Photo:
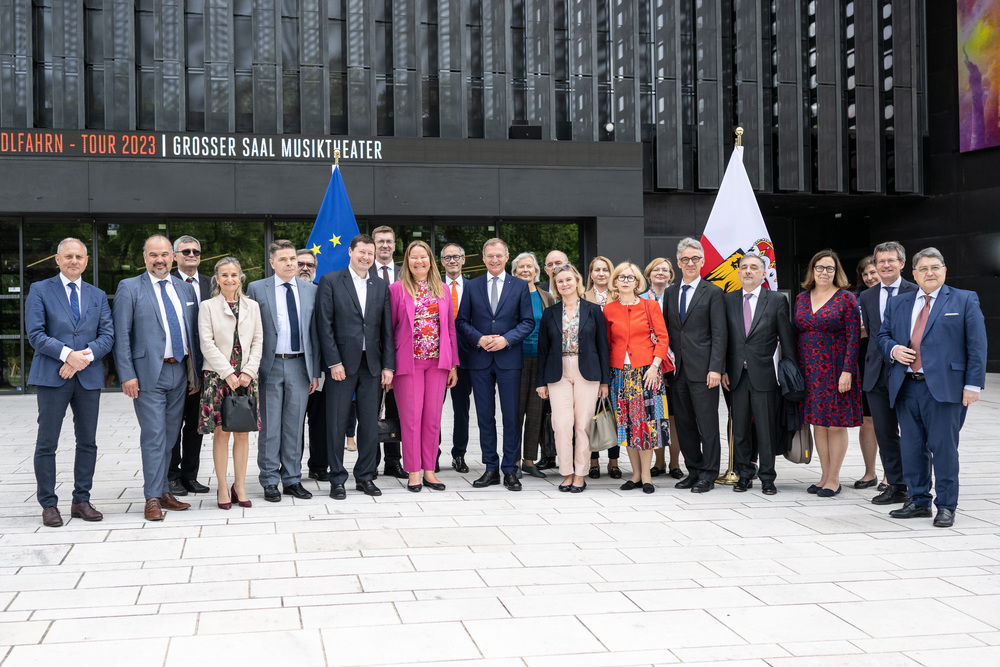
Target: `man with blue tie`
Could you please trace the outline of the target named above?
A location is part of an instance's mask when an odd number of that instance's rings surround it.
[[[134,407],[139,424],[145,501],[144,516],[149,521],[163,521],[163,509],[181,511],[190,507],[168,491],[168,470],[172,447],[180,431],[186,393],[197,393],[202,365],[197,324],[198,302],[192,286],[169,273],[175,257],[170,241],[162,235],[153,235],[145,241],[143,253],[146,271],[138,276],[122,280],[118,286],[112,307],[115,335],[114,356],[124,394],[134,400]]]
[[[29,384],[36,386],[39,417],[34,462],[38,500],[43,509],[43,525],[50,527],[63,526],[55,486],[56,469],[55,460],[57,445],[67,407],[72,407],[76,439],[73,499],[70,516],[88,521],[100,521],[104,516],[89,502],[97,454],[96,435],[101,389],[104,385],[104,369],[100,360],[111,351],[114,340],[111,313],[106,294],[80,278],[88,265],[87,249],[79,239],[66,238],[58,246],[55,260],[60,272],[55,277],[32,284],[25,302],[25,328],[29,342],[35,351],[28,377]]]
[[[910,496],[902,508],[889,512],[892,518],[930,517],[932,470],[935,486],[937,511],[933,524],[938,527],[953,526],[959,491],[959,436],[969,405],[977,401],[985,383],[987,339],[983,314],[976,293],[945,286],[946,268],[943,255],[931,246],[913,256],[913,274],[919,290],[889,299],[878,335],[878,347],[890,368],[887,381],[890,400],[899,417],[903,474]]]
[[[318,386],[319,360],[314,320],[317,286],[298,277],[297,249],[289,240],[275,240],[269,247],[269,260],[275,275],[249,284],[246,296],[259,303],[263,328],[263,351],[259,370],[261,430],[258,439],[259,481],[264,491],[265,500],[276,503],[282,499],[277,486],[280,479],[284,494],[307,500],[313,496],[301,483],[302,436],[308,399]]]
[[[484,243],[483,257],[488,273],[469,281],[461,300],[456,325],[458,335],[464,339],[469,348],[468,361],[477,411],[483,462],[487,471],[472,484],[477,488],[499,484],[502,470],[504,487],[512,491],[521,491],[521,485],[516,475],[521,445],[521,434],[517,424],[520,392],[520,376],[523,365],[522,342],[534,329],[534,320],[528,288],[525,282],[506,273],[505,267],[510,255],[506,243],[497,237]],[[497,391],[499,391],[503,423],[503,460],[498,457],[495,405]]]

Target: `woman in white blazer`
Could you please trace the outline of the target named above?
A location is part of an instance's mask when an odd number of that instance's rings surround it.
[[[204,434],[213,434],[213,455],[218,487],[217,503],[220,509],[229,510],[234,500],[242,507],[252,507],[244,487],[249,450],[249,433],[232,433],[234,474],[234,485],[228,487],[227,474],[230,433],[222,429],[221,405],[223,398],[244,387],[251,396],[258,395],[257,376],[263,345],[263,328],[258,304],[244,295],[242,285],[244,277],[239,261],[234,257],[225,257],[216,263],[212,298],[201,303],[199,314],[199,335],[203,357],[204,379],[201,400],[199,431]]]

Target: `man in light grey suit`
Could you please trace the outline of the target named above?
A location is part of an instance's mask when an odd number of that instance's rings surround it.
[[[277,502],[282,499],[277,486],[280,478],[284,493],[304,500],[313,496],[301,483],[302,433],[308,398],[316,389],[319,375],[319,349],[315,340],[314,310],[317,290],[316,286],[297,277],[298,268],[296,247],[289,240],[277,240],[269,246],[270,263],[275,273],[272,277],[250,283],[246,294],[260,305],[263,328],[263,349],[259,371],[261,391],[260,396],[261,429],[258,440],[259,481],[264,490],[265,501]]]
[[[192,286],[169,273],[175,256],[169,240],[161,235],[153,235],[145,241],[143,254],[146,270],[142,275],[120,281],[113,303],[113,319],[115,332],[114,357],[124,394],[134,400],[134,407],[139,424],[145,499],[144,517],[149,521],[163,520],[163,510],[186,510],[190,505],[182,502],[169,492],[167,476],[172,447],[180,430],[186,393],[196,393],[199,388],[198,380],[202,366],[197,324],[198,302]]]

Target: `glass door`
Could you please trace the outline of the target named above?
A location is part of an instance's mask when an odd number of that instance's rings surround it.
[[[21,307],[22,294],[20,250],[20,221],[15,219],[0,219],[0,392],[23,391],[26,374],[24,370]]]

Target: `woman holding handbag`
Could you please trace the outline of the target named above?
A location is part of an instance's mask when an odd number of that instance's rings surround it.
[[[666,387],[663,381],[663,373],[674,369],[667,357],[668,336],[664,319],[655,309],[656,305],[652,300],[639,298],[638,294],[646,289],[645,280],[638,266],[627,261],[615,266],[611,281],[614,299],[604,308],[610,352],[612,402],[618,418],[618,436],[621,445],[626,445],[633,472],[631,478],[621,486],[621,490],[642,489],[646,494],[655,492],[650,473],[654,450],[669,445]]]
[[[262,353],[263,331],[258,304],[244,295],[242,285],[244,277],[240,263],[235,257],[225,257],[216,263],[212,298],[201,303],[199,311],[199,338],[204,361],[204,374],[199,423],[199,433],[213,435],[213,457],[218,485],[217,504],[220,509],[229,510],[234,500],[242,507],[249,508],[252,504],[245,491],[245,479],[249,449],[249,431],[231,432],[225,429],[222,406],[225,400],[234,396],[246,396],[252,413],[249,426],[257,426],[251,430],[259,430],[259,413],[256,406],[258,391],[257,373]],[[230,434],[233,442],[234,484],[229,488],[227,474]]]
[[[537,386],[538,395],[550,401],[560,474],[564,476],[559,491],[581,493],[586,487],[585,477],[590,464],[589,429],[594,417],[597,398],[608,396],[609,375],[607,327],[600,307],[585,300],[582,278],[575,267],[569,265],[555,268],[551,277],[556,289],[557,303],[543,312],[539,328]]]

